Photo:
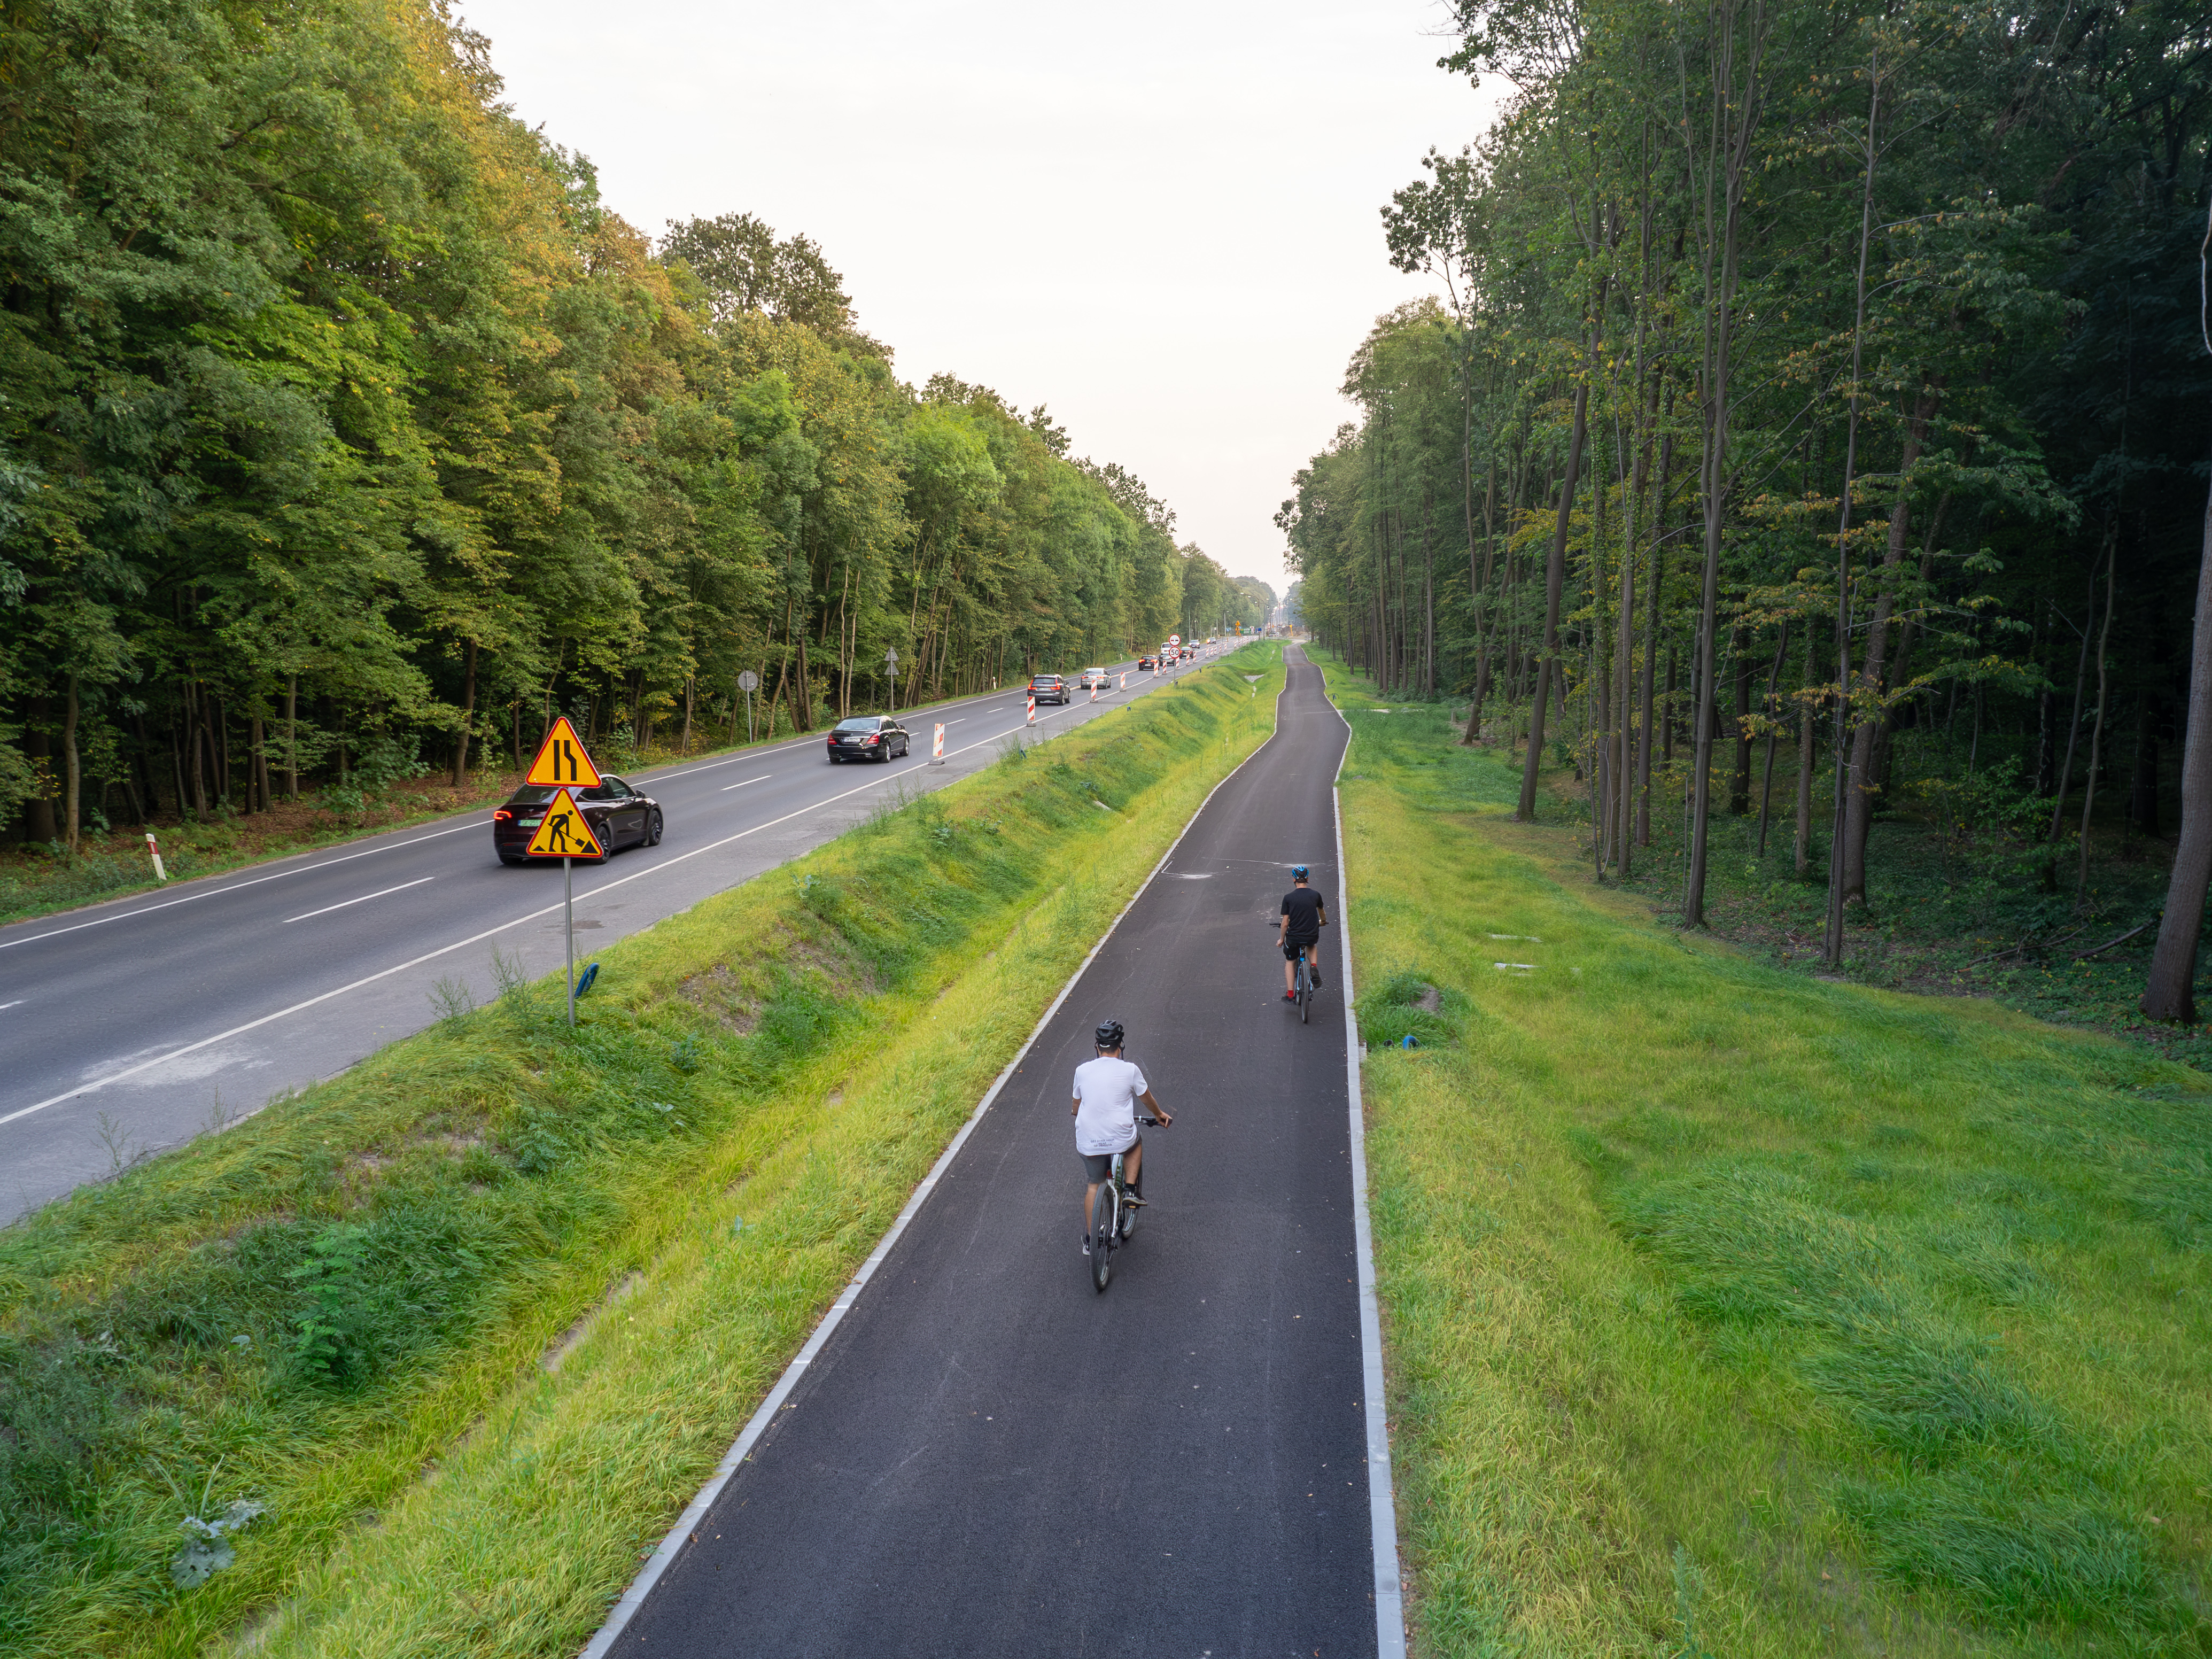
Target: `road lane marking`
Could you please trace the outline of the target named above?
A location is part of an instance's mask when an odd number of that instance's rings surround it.
[[[5,1003],[0,1003],[0,1011],[21,1006],[26,1000],[19,999]]]
[[[179,1058],[326,1002],[560,910],[562,904],[555,902],[204,1039],[0,1116],[0,1127]],[[641,879],[829,805],[927,765],[927,762],[911,762],[855,787],[589,890],[588,897]],[[1027,728],[1018,726],[955,750],[946,759]]]
[[[404,842],[371,848],[290,870],[281,871],[223,887],[189,894],[139,909],[102,917],[23,938],[0,940],[0,951],[117,921],[132,919],[205,897],[217,896],[294,875],[313,872],[386,851],[396,850],[489,823],[489,820],[472,820]]]
[[[434,880],[435,877],[425,877],[371,894],[347,900],[285,920],[281,925],[289,925],[294,922],[311,919],[376,898],[406,890]]]
[[[1340,785],[1354,729],[1346,719],[1346,738],[1331,789],[1339,895],[1340,994],[1344,1006],[1348,1096],[1348,1147],[1352,1199],[1362,1357],[1363,1408],[1366,1443],[1372,1572],[1378,1659],[1404,1659],[1407,1650],[1382,1339],[1370,1209],[1361,1080],[1362,1050],[1358,1026],[1343,844]],[[1290,690],[1286,663],[1285,684],[1277,701],[1279,711]]]
[[[770,774],[756,776],[729,786],[721,787],[723,793],[745,787],[751,783],[763,781],[776,775]]]

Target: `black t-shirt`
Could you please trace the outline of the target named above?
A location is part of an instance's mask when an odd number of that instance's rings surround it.
[[[1282,902],[1281,915],[1290,919],[1285,936],[1287,942],[1309,943],[1317,939],[1321,927],[1322,903],[1322,896],[1307,887],[1297,887],[1286,893]]]

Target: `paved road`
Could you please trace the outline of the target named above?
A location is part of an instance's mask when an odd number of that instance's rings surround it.
[[[461,983],[480,1001],[495,994],[495,949],[535,977],[561,966],[563,944],[559,864],[503,867],[493,854],[487,813],[480,811],[3,929],[0,936],[0,1224],[112,1170],[117,1160],[179,1145],[219,1120],[254,1112],[280,1093],[332,1075],[436,1018],[429,994],[441,979]],[[1024,725],[1024,696],[1018,689],[919,711],[908,718],[916,754],[879,768],[830,765],[822,735],[631,776],[665,805],[665,842],[575,872],[579,957],[799,855],[852,827],[897,787],[931,789],[987,765]],[[1117,684],[1115,691],[1036,711],[1040,737],[1069,728],[1167,684],[1169,678],[1131,672],[1126,692]],[[947,765],[928,765],[930,726],[946,723]]]
[[[1306,861],[1323,893],[1337,892],[1331,785],[1347,734],[1296,648],[1278,735],[1220,790],[1092,963],[720,1496],[611,1644],[611,1651],[701,1659],[729,1655],[1279,1656],[1371,1655],[1377,1650],[1349,1139],[1346,1026],[1333,981],[1310,1025],[1284,1004],[1272,930],[1291,863]],[[1147,1134],[1147,1210],[1104,1295],[1093,1293],[1079,1250],[1079,1176],[1068,1110],[1071,1075],[1105,1016],[1126,1022],[1134,1057],[1177,1121]]]

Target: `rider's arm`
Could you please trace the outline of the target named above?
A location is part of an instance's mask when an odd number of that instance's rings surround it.
[[[1141,1103],[1146,1106],[1152,1115],[1158,1118],[1164,1127],[1172,1123],[1171,1115],[1160,1103],[1152,1091],[1148,1087],[1140,1097]]]
[[[1081,1102],[1080,1097],[1076,1097],[1072,1099],[1071,1112],[1071,1116],[1079,1115]]]

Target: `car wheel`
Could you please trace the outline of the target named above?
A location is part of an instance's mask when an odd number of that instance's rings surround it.
[[[878,763],[888,764],[892,758],[891,748],[887,743],[879,747],[877,758]]]
[[[663,837],[665,827],[663,815],[657,808],[650,814],[643,845],[649,847],[659,846]]]

